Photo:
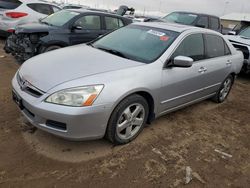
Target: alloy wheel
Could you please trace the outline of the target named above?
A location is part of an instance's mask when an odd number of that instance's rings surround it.
[[[135,135],[137,134],[144,122],[145,118],[145,111],[144,106],[138,103],[134,103],[134,104],[129,105],[123,112],[118,119],[116,128],[116,132],[118,137],[123,140],[127,140],[131,138]]]

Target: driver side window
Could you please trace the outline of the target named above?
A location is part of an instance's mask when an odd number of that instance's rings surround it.
[[[187,36],[181,43],[175,51],[172,56],[171,59],[172,61],[175,57],[180,56],[186,56],[191,58],[195,61],[199,61],[200,60],[205,59],[205,53],[203,35],[201,34],[194,34]]]
[[[80,18],[75,22],[74,26],[80,26],[82,29],[87,30],[99,30],[101,29],[101,25],[100,16],[90,15],[86,16],[84,16]]]

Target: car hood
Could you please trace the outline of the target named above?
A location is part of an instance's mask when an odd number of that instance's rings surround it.
[[[47,32],[52,29],[56,29],[58,27],[53,26],[50,26],[42,23],[34,22],[33,23],[21,24],[19,25],[15,28],[16,34],[21,33],[32,33],[43,32]]]
[[[19,73],[22,77],[34,86],[43,91],[46,92],[51,89],[60,84],[80,78],[106,72],[118,70],[136,66],[145,65],[142,63],[119,57],[89,46],[81,44],[76,46],[68,47],[61,49],[45,53],[32,58],[25,62],[20,68]]]
[[[248,39],[249,38],[245,38],[241,36],[237,35],[238,36],[230,35],[226,35],[226,38],[232,42],[243,44],[248,45],[250,46],[250,38]]]

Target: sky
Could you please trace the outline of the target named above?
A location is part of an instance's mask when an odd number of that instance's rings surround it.
[[[161,16],[173,11],[177,11],[181,10],[186,11],[191,11],[203,13],[213,14],[219,16],[235,12],[246,13],[250,13],[250,5],[249,0],[55,0],[58,1],[67,1],[70,3],[81,4],[90,6],[94,8],[103,8],[112,10],[116,9],[121,5],[126,5],[130,7],[134,7],[138,13],[142,13],[145,9],[146,14],[157,14]]]

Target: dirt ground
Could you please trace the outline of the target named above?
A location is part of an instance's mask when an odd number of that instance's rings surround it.
[[[114,147],[105,140],[82,142],[69,142],[53,136],[39,130],[31,131],[11,98],[11,80],[19,66],[11,56],[4,53],[2,49],[4,40],[0,40],[0,167],[0,187],[110,187],[208,187],[215,188],[236,187],[250,187],[250,76],[238,78],[227,101],[218,105],[208,100],[160,118],[147,127],[135,141],[127,145]],[[191,167],[193,180],[185,186],[184,181],[187,166]],[[228,156],[215,152],[215,148],[232,156]]]

